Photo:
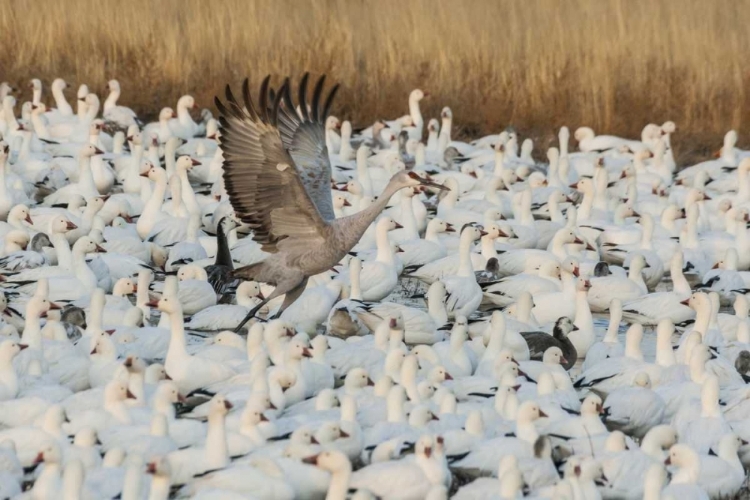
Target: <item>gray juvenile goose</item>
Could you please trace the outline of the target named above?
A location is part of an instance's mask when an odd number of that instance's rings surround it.
[[[528,345],[530,354],[530,359],[535,360],[542,360],[544,352],[551,347],[558,347],[562,350],[563,355],[567,362],[563,365],[566,371],[573,367],[577,359],[577,352],[574,345],[568,338],[568,334],[572,331],[578,330],[570,318],[563,316],[558,319],[554,325],[552,336],[545,332],[521,332]]]
[[[251,99],[247,78],[242,87],[243,104],[239,104],[228,85],[226,89],[226,103],[216,98],[222,129],[220,144],[224,157],[224,180],[227,193],[237,216],[253,230],[252,237],[270,256],[261,262],[235,270],[232,275],[238,278],[268,283],[275,286],[274,291],[252,310],[234,331],[239,331],[265,303],[281,295],[286,296],[277,316],[298,298],[305,288],[308,278],[326,271],[339,262],[356,244],[369,226],[379,215],[396,192],[404,188],[423,185],[443,189],[447,188],[422,178],[415,172],[400,171],[393,176],[383,192],[368,208],[348,217],[335,218],[330,190],[331,168],[325,141],[324,123],[331,107],[338,86],[333,87],[322,104],[325,77],[321,77],[315,85],[311,105],[307,101],[307,85],[309,74],[304,74],[298,91],[299,111],[292,102],[288,77],[277,92],[273,102],[269,102],[269,75],[262,83],[257,108]]]

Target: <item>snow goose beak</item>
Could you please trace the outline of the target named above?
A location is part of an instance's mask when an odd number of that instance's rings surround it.
[[[570,184],[568,187],[572,189],[577,189],[578,184],[576,183],[572,183],[574,184]]]
[[[312,356],[312,354],[310,350],[306,347],[304,349],[303,347],[302,353],[303,357],[311,358]]]
[[[393,329],[397,327],[397,322],[396,318],[391,318],[389,321],[389,328]]]
[[[340,429],[340,438],[349,438],[350,436],[349,434],[342,429]]]
[[[34,464],[39,464],[43,462],[44,460],[44,454],[41,450],[36,456],[34,460]]]
[[[425,456],[428,458],[430,458],[432,454],[432,450],[431,447],[425,447],[424,452]]]
[[[712,200],[712,198],[705,194],[703,195],[703,199],[704,201],[708,201]]]
[[[396,246],[396,253],[405,253],[405,252],[400,246]]]
[[[157,466],[155,462],[151,462],[149,463],[148,463],[146,471],[147,473],[152,475],[156,474],[157,470]]]
[[[95,248],[97,253],[107,253],[106,249],[105,249],[98,244],[96,244]]]
[[[343,206],[346,207],[351,207],[352,205],[349,201],[345,199],[343,203]]]
[[[334,189],[335,189],[342,192],[348,192],[348,185],[346,184],[342,185],[344,186],[338,187],[334,185]]]
[[[108,329],[110,330],[105,330],[105,334],[106,333],[110,336],[112,336],[115,332],[117,330],[113,329]]]
[[[563,355],[560,360],[562,364],[567,364],[568,362],[567,357],[566,359]]]
[[[127,214],[123,215],[122,214],[122,218],[128,223],[132,223],[133,221],[133,219]]]
[[[98,352],[96,346],[90,351],[90,355],[98,354],[96,353]]]
[[[173,380],[171,376],[167,373],[165,371],[165,380],[171,381],[172,380]]]
[[[265,300],[265,298],[262,292],[262,291],[259,290],[257,294],[257,298],[262,299],[260,300]]]
[[[597,411],[599,414],[603,414],[604,412],[603,406],[601,404],[597,404],[596,407]]]
[[[578,331],[580,330],[579,327],[578,327],[575,325],[573,325],[573,327],[572,331]]]
[[[576,236],[573,243],[582,244],[584,244],[584,241],[580,238]]]
[[[573,275],[576,277],[580,277],[580,268],[581,267],[577,266],[573,269]]]
[[[186,402],[187,399],[186,398],[183,394],[179,393],[178,392],[177,398],[178,402],[182,403]]]
[[[741,445],[746,445],[750,444],[747,440],[743,439],[741,439]]]
[[[541,418],[548,417],[548,416],[543,410],[539,409],[539,417]]]
[[[445,232],[455,232],[455,229],[452,224],[448,223],[446,223],[446,227]]]
[[[128,389],[126,392],[126,398],[129,399],[137,399],[135,395]]]
[[[150,300],[144,304],[148,307],[155,308],[159,307],[158,306],[159,299],[153,299],[151,300]]]
[[[476,172],[473,171],[468,174],[468,175],[474,178],[477,178],[477,176]]]
[[[313,436],[311,438],[311,444],[316,444],[316,445],[320,444],[318,440]]]
[[[667,456],[667,457],[664,462],[665,465],[671,465],[671,456]]]
[[[72,222],[71,221],[67,221],[66,224],[66,229],[69,230],[73,230],[78,228],[78,226]]]
[[[403,226],[397,222],[394,221],[394,225],[395,229],[399,229],[403,228]]]
[[[368,377],[367,381],[367,385],[369,386],[373,386],[375,385],[371,378]]]
[[[721,157],[721,147],[720,149],[714,152],[713,155],[714,158],[718,158]]]
[[[684,305],[689,306],[689,300],[690,300],[688,297],[687,299],[680,301],[680,304]]]
[[[104,151],[96,147],[94,149],[94,154],[96,155],[100,155],[104,154]]]
[[[498,233],[500,237],[511,237],[508,234],[501,229],[498,229]]]
[[[517,392],[521,387],[521,385],[520,384],[516,384],[518,385],[511,386],[513,390]]]
[[[454,378],[450,373],[446,372],[445,375],[445,380],[453,380]]]
[[[18,346],[20,350],[23,350],[29,347],[28,346],[27,344],[20,344],[19,342]]]
[[[260,421],[263,422],[269,422],[269,420],[262,412],[260,415]]]
[[[485,231],[480,229],[480,237],[486,236],[488,233]]]
[[[31,225],[33,225],[33,221],[30,215],[31,214],[27,214],[27,215],[24,220]]]
[[[431,413],[431,420],[435,421],[439,421],[440,420],[438,416],[433,413]]]
[[[224,402],[224,406],[227,411],[231,410],[234,406],[230,401],[226,400]]]
[[[310,456],[303,459],[302,460],[304,463],[312,465],[317,465],[317,463],[318,455],[316,454],[317,455]]]
[[[712,266],[712,269],[719,269],[719,262],[718,262]]]
[[[60,305],[59,305],[54,302],[50,302],[50,306],[49,309],[52,310],[60,310],[62,309]]]
[[[201,165],[201,162],[197,160],[191,158],[191,165],[193,166],[197,166]]]
[[[129,356],[125,361],[124,364],[125,367],[132,367],[133,363],[133,361],[132,357]]]

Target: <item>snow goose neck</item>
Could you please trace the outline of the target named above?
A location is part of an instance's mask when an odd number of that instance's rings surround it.
[[[39,476],[34,483],[31,495],[35,498],[53,498],[57,496],[61,490],[62,486],[61,478],[62,466],[62,452],[59,445],[55,443],[52,443],[40,450],[35,460],[36,464],[44,463],[44,468]]]
[[[187,350],[182,311],[181,306],[177,297],[163,297],[159,300],[147,303],[151,307],[156,307],[161,311],[169,314],[171,335],[165,363],[165,368],[168,375],[175,381],[182,392],[187,394],[196,389],[225,380],[234,375],[234,371],[223,363],[203,358],[197,358],[188,354]]]
[[[478,309],[482,299],[482,291],[477,283],[470,256],[471,244],[486,234],[483,230],[468,224],[461,232],[461,239],[459,251],[460,257],[460,265],[456,275],[443,277],[441,280],[445,286],[448,296],[446,306],[449,316],[462,315],[468,317]]]
[[[403,227],[388,216],[382,216],[376,224],[377,256],[375,260],[364,262],[360,277],[360,285],[364,300],[381,300],[391,293],[398,280],[395,264],[393,250],[387,232]]]
[[[348,457],[340,451],[334,450],[327,450],[315,455],[304,458],[303,462],[314,465],[328,472],[330,472],[331,476],[326,497],[329,500],[343,500],[347,497],[350,479],[352,472],[352,466]]]
[[[209,403],[208,426],[204,448],[189,448],[175,451],[167,455],[173,474],[173,482],[180,484],[187,483],[193,476],[213,470],[225,468],[229,463],[228,449],[225,422],[225,417],[234,406],[222,395],[215,395]]]
[[[149,500],[166,500],[170,497],[171,481],[171,477],[172,473],[169,461],[166,456],[156,458],[147,464],[146,472],[152,476],[149,494]]]
[[[15,399],[18,393],[19,387],[17,375],[12,363],[13,358],[24,349],[26,348],[26,344],[20,344],[13,340],[5,340],[0,345],[0,401]]]

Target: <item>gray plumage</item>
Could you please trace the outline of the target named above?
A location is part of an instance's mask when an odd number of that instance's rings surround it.
[[[220,303],[225,303],[225,296],[233,284],[236,291],[237,280],[232,275],[234,267],[228,243],[227,234],[237,226],[236,222],[230,217],[225,216],[219,222],[217,229],[217,252],[214,264],[205,267],[208,277],[208,281],[212,286],[218,297]]]
[[[742,350],[739,354],[735,361],[735,367],[738,372],[742,377],[745,382],[750,382],[750,352],[746,350]]]
[[[252,238],[270,255],[264,261],[232,271],[232,276],[246,280],[250,279],[275,285],[275,290],[250,312],[236,330],[240,329],[269,300],[285,295],[279,314],[298,298],[306,286],[309,277],[326,271],[339,262],[359,240],[367,228],[386,206],[392,195],[402,188],[421,185],[445,188],[420,177],[415,173],[402,171],[394,175],[377,201],[359,213],[339,219],[335,218],[330,190],[331,168],[325,141],[324,123],[332,104],[338,86],[333,87],[323,103],[324,76],[316,82],[309,110],[307,100],[308,74],[304,74],[298,89],[299,112],[292,101],[288,77],[276,93],[274,102],[269,103],[269,76],[262,82],[257,108],[251,99],[247,80],[242,84],[243,104],[239,104],[228,85],[226,89],[226,102],[216,99],[222,130],[220,144],[224,157],[224,180],[227,193],[237,216],[253,230]]]
[[[612,274],[609,268],[609,263],[601,261],[596,264],[594,271],[594,277],[604,277],[608,276]]]
[[[491,257],[487,262],[484,270],[479,271],[475,271],[475,274],[478,284],[487,286],[496,283],[500,278],[500,269],[498,259],[495,257]]]
[[[531,360],[542,360],[545,351],[551,347],[559,347],[562,351],[567,363],[563,364],[564,370],[569,370],[575,365],[577,358],[577,352],[574,345],[568,338],[569,333],[578,329],[569,317],[560,317],[556,322],[554,326],[552,336],[545,332],[520,332],[528,344]]]
[[[61,321],[65,328],[69,340],[76,341],[82,336],[82,330],[85,330],[87,326],[86,322],[86,318],[84,310],[76,306],[68,305],[63,309],[61,316]]]

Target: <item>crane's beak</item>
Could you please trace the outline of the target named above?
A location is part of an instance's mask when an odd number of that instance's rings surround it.
[[[447,187],[441,184],[428,180],[423,179],[420,182],[421,185],[434,188],[445,191],[450,191],[450,188]]]

